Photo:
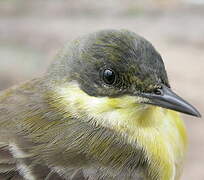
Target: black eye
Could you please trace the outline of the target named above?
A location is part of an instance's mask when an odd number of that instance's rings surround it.
[[[103,72],[103,79],[106,84],[110,85],[114,83],[116,79],[116,75],[114,71],[110,69],[105,69]]]

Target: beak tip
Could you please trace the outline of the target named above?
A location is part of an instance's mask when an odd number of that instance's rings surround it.
[[[201,118],[202,116],[199,111],[192,106],[191,112],[187,113],[189,112],[185,113],[188,114],[198,118]]]
[[[201,118],[202,118],[202,116],[198,111],[195,115],[196,117]]]

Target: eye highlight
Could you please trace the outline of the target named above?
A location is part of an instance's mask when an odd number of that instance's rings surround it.
[[[115,72],[111,69],[105,69],[103,72],[102,77],[103,75],[103,80],[106,84],[110,85],[114,84],[114,83],[116,80],[116,76]]]

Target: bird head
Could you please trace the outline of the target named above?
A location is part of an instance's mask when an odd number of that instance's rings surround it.
[[[58,84],[61,96],[66,96],[66,99],[70,104],[92,111],[107,111],[118,109],[123,109],[132,107],[135,108],[140,106],[154,106],[177,111],[198,117],[202,116],[195,108],[173,92],[170,86],[164,64],[162,58],[152,45],[152,44],[140,36],[132,32],[125,30],[103,30],[78,38],[64,48],[49,69],[48,74],[51,78],[52,84]]]

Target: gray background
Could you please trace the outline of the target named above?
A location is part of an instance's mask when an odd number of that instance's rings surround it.
[[[203,97],[204,83],[204,7],[201,0],[172,1],[164,0],[111,0],[105,0],[101,1],[91,0],[32,0],[0,0],[0,90],[6,89],[12,85],[32,78],[38,76],[43,73],[60,48],[68,41],[86,33],[101,29],[111,28],[122,29],[128,29],[138,33],[151,41],[156,48],[161,54],[164,60],[172,87],[184,98],[196,106],[204,116],[204,97]],[[189,116],[183,115],[189,132],[189,151],[186,162],[183,175],[182,180],[204,180],[204,119],[197,119]]]

